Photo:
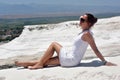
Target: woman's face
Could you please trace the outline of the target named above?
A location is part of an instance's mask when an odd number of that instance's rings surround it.
[[[81,26],[82,29],[89,29],[89,22],[87,20],[87,15],[84,15],[80,17],[80,21],[79,26]]]

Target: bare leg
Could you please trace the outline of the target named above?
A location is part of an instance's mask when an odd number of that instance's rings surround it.
[[[56,57],[53,57],[48,60],[45,64],[46,66],[49,65],[60,65],[59,59],[57,55]]]
[[[49,47],[43,56],[39,61],[38,63],[33,66],[29,66],[28,68],[30,69],[34,69],[43,68],[43,67],[47,61],[48,62],[50,59],[50,57],[51,59],[54,53],[55,50],[58,56],[59,56],[60,49],[63,47],[59,44],[55,42],[53,42]],[[56,59],[55,61],[57,61]]]
[[[25,62],[15,61],[15,65],[25,67],[32,66],[36,64],[37,63],[39,62],[37,61],[33,61],[29,62],[31,61]]]
[[[27,66],[33,66],[39,62],[37,61],[29,61],[25,62],[15,61],[15,65],[20,66],[27,68],[29,67]],[[59,59],[58,56],[57,56],[50,58],[44,65],[44,66],[53,65],[60,65]]]

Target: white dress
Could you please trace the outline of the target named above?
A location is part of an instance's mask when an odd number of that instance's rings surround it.
[[[85,53],[88,46],[88,43],[84,41],[81,39],[83,34],[86,32],[85,30],[84,32],[80,32],[82,33],[78,35],[75,39],[75,41],[74,41],[71,49],[67,49],[66,47],[62,47],[60,51],[59,57],[60,61],[60,65],[63,66],[75,66],[79,64],[84,54]],[[87,29],[88,33],[89,31],[92,36],[92,32],[90,30],[88,30]]]

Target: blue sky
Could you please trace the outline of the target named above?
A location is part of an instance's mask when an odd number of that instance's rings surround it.
[[[108,12],[106,13],[113,12],[115,13],[120,12],[120,0],[0,0],[0,15],[9,14],[32,14],[49,13],[70,13],[68,12],[75,13],[90,12],[97,13],[103,13]]]
[[[120,0],[0,0],[0,3],[14,4],[33,4],[31,3],[38,4],[58,4],[71,5],[102,5],[115,6],[120,6]]]

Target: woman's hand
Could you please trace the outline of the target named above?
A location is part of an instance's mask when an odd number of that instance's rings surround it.
[[[110,62],[108,62],[104,65],[109,66],[116,66],[118,65]]]

